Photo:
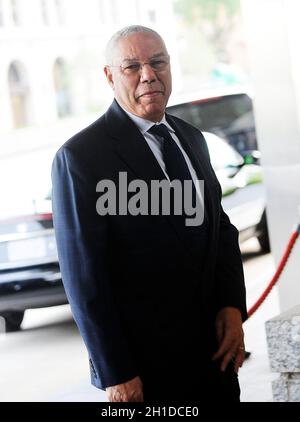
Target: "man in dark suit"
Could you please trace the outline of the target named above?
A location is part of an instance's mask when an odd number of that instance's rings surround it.
[[[61,147],[55,157],[52,168],[54,221],[62,278],[75,320],[88,350],[92,382],[97,388],[106,389],[109,401],[177,400],[182,399],[239,401],[238,368],[243,364],[244,352],[242,321],[247,318],[243,272],[236,228],[232,226],[221,206],[221,190],[210,163],[207,147],[201,132],[180,119],[164,114],[171,91],[171,77],[169,56],[162,38],[151,29],[139,26],[132,26],[123,29],[113,36],[107,47],[106,77],[116,97],[106,114],[74,136]],[[112,191],[106,191],[108,205],[106,210],[99,210],[99,181],[108,181],[117,189],[121,189],[120,174],[126,177],[127,182],[143,181],[149,188],[153,180],[161,181],[174,179],[192,181],[192,197],[204,200],[204,216],[201,226],[187,226],[184,213],[177,215],[171,205],[170,214],[145,212],[129,213],[128,209],[112,206]],[[198,180],[204,180],[204,193],[196,189]],[[134,196],[132,190],[128,190],[128,203]]]

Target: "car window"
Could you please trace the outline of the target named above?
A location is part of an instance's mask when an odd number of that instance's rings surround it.
[[[211,133],[203,132],[209,151],[212,165],[215,170],[218,170],[223,168],[240,166],[243,162],[243,159],[240,154],[236,151],[221,138]]]
[[[167,112],[189,121],[190,123],[204,131],[210,130],[213,128],[218,129],[216,128],[223,129],[229,127],[235,120],[252,111],[252,102],[247,94],[237,94],[233,95],[228,95],[201,100],[169,107]]]
[[[202,100],[171,106],[167,108],[168,113],[183,119],[190,123],[202,131],[212,132],[219,136],[226,137],[229,143],[233,146],[240,152],[247,150],[257,149],[257,147],[252,100],[247,94],[243,93],[210,98]]]

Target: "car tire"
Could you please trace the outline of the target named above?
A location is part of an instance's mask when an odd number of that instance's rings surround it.
[[[266,211],[264,211],[260,222],[258,226],[258,234],[257,238],[261,248],[262,253],[268,253],[271,251],[270,242],[267,223]]]
[[[5,332],[12,332],[19,331],[24,317],[25,311],[8,311],[1,314],[5,321]]]

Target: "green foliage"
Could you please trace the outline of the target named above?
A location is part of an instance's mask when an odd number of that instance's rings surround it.
[[[214,21],[217,15],[219,7],[224,6],[229,16],[234,15],[240,11],[240,0],[174,0],[174,5],[175,13],[182,16],[187,22],[192,24],[196,22],[200,14],[204,18]]]

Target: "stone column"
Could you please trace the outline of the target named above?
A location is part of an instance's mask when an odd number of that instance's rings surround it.
[[[273,396],[275,402],[300,402],[300,304],[266,322],[266,329],[268,352],[271,370],[280,374],[279,378],[272,382]]]

